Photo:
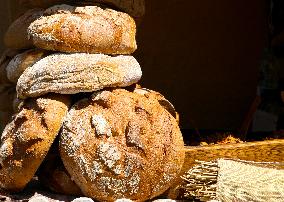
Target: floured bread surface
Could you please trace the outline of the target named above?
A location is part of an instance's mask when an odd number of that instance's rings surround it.
[[[28,28],[28,33],[32,40],[35,46],[44,49],[65,52],[83,52],[92,53],[115,54],[131,54],[137,49],[135,36],[136,34],[136,26],[134,20],[127,14],[110,9],[105,9],[95,6],[77,7],[66,5],[58,5],[45,10],[44,16],[34,21]]]
[[[35,97],[50,92],[54,92],[64,94],[73,94],[81,92],[91,92],[108,87],[119,87],[128,86],[139,81],[142,75],[141,68],[133,56],[119,56],[113,57],[101,54],[88,54],[84,53],[66,54],[59,54],[50,55],[42,59],[26,70],[19,79],[17,85],[17,93],[19,98]]]
[[[5,128],[1,137],[0,154],[0,188],[9,191],[17,191],[22,190],[25,186],[32,178],[43,160],[60,129],[64,118],[68,110],[69,100],[69,96],[59,95],[48,95],[48,96],[35,99],[30,99],[26,100],[19,112],[13,116],[12,120]]]
[[[7,73],[7,77],[11,82],[16,83],[18,79],[27,68],[35,63],[47,55],[48,55],[48,51],[40,49],[30,49],[13,57],[13,58],[8,64],[6,68]]]
[[[24,49],[29,48],[33,46],[32,41],[28,39],[27,29],[32,22],[38,18],[43,14],[43,10],[35,8],[36,9],[31,9],[17,19],[11,24],[6,33],[4,37],[4,41],[5,45],[9,48],[16,49]]]
[[[183,138],[175,119],[158,101],[154,96],[149,96],[131,92],[123,89],[116,89],[109,91],[100,91],[95,93],[91,98],[80,101],[71,108],[65,120],[60,138],[60,151],[63,162],[67,170],[86,196],[102,201],[113,201],[120,198],[126,198],[138,201],[145,201],[161,194],[168,189],[172,181],[180,171],[184,160]]]
[[[175,109],[174,105],[168,100],[160,93],[153,90],[152,90],[145,88],[141,88],[138,84],[134,90],[134,93],[140,94],[152,99],[157,99],[160,105],[163,106],[176,120],[178,124],[179,122],[179,115],[177,111]]]
[[[79,0],[81,1],[75,0],[25,0],[19,0],[21,6],[32,8],[38,7],[43,8],[47,8],[54,5],[62,4],[66,3],[74,5],[93,5],[97,3],[99,3],[103,5],[112,7],[112,8],[120,10],[127,13],[136,19],[141,19],[145,13],[145,0],[123,0],[125,1],[117,0]]]

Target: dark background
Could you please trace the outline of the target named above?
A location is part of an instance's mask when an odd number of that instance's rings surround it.
[[[235,130],[240,127],[256,94],[259,64],[263,48],[267,45],[268,28],[267,23],[267,2],[263,0],[214,0],[202,0],[198,1],[188,0],[146,0],[146,16],[138,28],[137,38],[138,44],[138,49],[134,55],[142,66],[143,76],[141,83],[144,87],[159,91],[167,97],[175,106],[181,117],[181,128],[186,129],[196,128],[210,130]],[[0,35],[1,39],[8,25],[16,15],[18,9],[14,4],[14,0],[2,0],[0,5]],[[5,49],[1,40],[0,50]]]

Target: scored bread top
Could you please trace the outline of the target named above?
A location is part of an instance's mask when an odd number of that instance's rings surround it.
[[[145,201],[161,194],[170,186],[172,181],[179,173],[183,163],[184,159],[183,139],[176,120],[159,102],[156,95],[151,96],[151,92],[143,95],[139,93],[132,92],[122,89],[117,89],[113,90],[105,90],[94,93],[91,98],[82,100],[75,104],[69,111],[64,123],[60,139],[60,150],[62,159],[66,168],[76,183],[85,195],[100,201],[113,201],[120,198],[126,198],[138,201]]]
[[[115,54],[132,54],[137,48],[135,36],[136,34],[136,26],[134,20],[127,14],[110,9],[105,9],[95,6],[76,7],[67,5],[57,5],[45,10],[44,15],[29,25],[28,32],[29,36],[32,40],[34,45],[42,49],[66,52],[81,52],[92,53]]]
[[[19,98],[36,97],[51,92],[66,94],[74,94],[82,92],[92,92],[108,87],[122,87],[131,85],[139,81],[142,75],[142,72],[139,64],[133,56],[119,56],[113,57],[101,54],[89,54],[85,53],[65,54],[59,53],[50,55],[40,60],[24,71],[24,72],[18,80],[17,87],[17,93]]]

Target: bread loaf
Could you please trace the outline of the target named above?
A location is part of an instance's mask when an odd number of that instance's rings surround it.
[[[91,99],[87,99],[80,101],[71,108],[65,120],[60,138],[60,151],[63,162],[66,168],[76,183],[81,189],[84,194],[99,201],[114,201],[120,198],[127,198],[136,201],[145,201],[161,194],[168,189],[172,181],[178,174],[183,164],[184,158],[183,139],[177,123],[175,119],[165,108],[160,105],[157,99],[153,96],[147,96],[121,89],[114,90],[95,92]]]
[[[26,100],[20,111],[13,116],[13,120],[6,126],[1,137],[0,154],[0,188],[6,190],[13,192],[22,190],[25,186],[32,178],[46,155],[51,145],[58,133],[68,109],[69,101],[69,96],[57,95],[48,95],[48,96],[35,99],[30,99]]]
[[[119,10],[127,13],[133,17],[137,20],[139,20],[144,16],[145,10],[145,0],[122,0],[124,1],[118,0],[79,0],[81,1],[73,0],[20,0],[20,4],[21,6],[25,6],[31,8],[39,7],[40,8],[48,8],[48,7],[56,5],[61,4],[80,5],[78,6],[87,5],[94,5],[98,3],[108,6],[114,9],[118,9]]]
[[[84,53],[70,54],[59,54],[50,55],[42,59],[26,70],[19,79],[17,85],[17,94],[19,98],[35,97],[51,92],[66,94],[75,94],[81,92],[93,92],[108,87],[121,87],[130,85],[137,82],[141,77],[142,73],[139,65],[133,56],[119,56],[113,57],[100,54],[88,54]]]
[[[134,20],[128,15],[124,13],[109,9],[103,9],[96,6],[76,7],[65,5],[59,5],[50,8],[45,11],[43,16],[32,23],[31,24],[28,29],[28,33],[33,42],[34,45],[42,49],[66,52],[83,52],[92,53],[115,54],[132,54],[137,48],[135,39],[136,31],[136,26]]]
[[[29,48],[33,46],[32,41],[28,39],[27,29],[30,24],[35,20],[40,17],[43,13],[44,12],[40,9],[30,9],[25,13],[13,22],[9,27],[4,37],[4,42],[7,47],[13,49],[24,49]]]
[[[31,66],[38,61],[48,55],[48,51],[47,51],[40,49],[31,49],[29,50],[28,50],[15,56],[14,57],[9,63],[6,68],[7,73],[7,77],[9,80],[10,81],[16,84],[18,80],[19,77],[21,76],[25,69],[26,69],[30,66]]]

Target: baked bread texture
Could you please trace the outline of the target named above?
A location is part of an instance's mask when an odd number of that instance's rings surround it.
[[[43,8],[48,8],[48,7],[60,4],[67,4],[80,6],[85,5],[94,5],[98,4],[98,3],[112,8],[116,10],[116,9],[124,12],[129,14],[131,16],[137,20],[139,20],[144,16],[145,12],[145,0],[122,0],[124,1],[118,0],[79,0],[81,1],[73,0],[20,0],[19,2],[21,6],[24,6],[30,8],[36,8],[34,7]]]
[[[161,194],[168,189],[172,181],[179,173],[183,164],[185,154],[182,136],[175,118],[164,108],[154,96],[143,95],[122,89],[98,91],[89,99],[81,100],[72,107],[65,120],[60,138],[60,151],[63,162],[66,168],[76,183],[85,195],[100,201],[114,201],[120,198],[127,198],[136,201],[144,201],[155,197]]]
[[[35,99],[30,99],[26,100],[19,112],[13,116],[12,120],[5,128],[1,137],[0,154],[0,188],[12,192],[22,190],[25,186],[32,178],[46,155],[51,145],[58,133],[68,109],[70,99],[69,96],[59,95],[47,95],[47,96]]]
[[[5,34],[4,39],[5,46],[12,49],[25,49],[33,47],[32,41],[28,39],[27,29],[32,22],[38,18],[43,14],[43,10],[36,8],[35,9],[31,9],[29,10],[13,22],[9,27]]]
[[[17,83],[18,79],[26,69],[30,66],[31,66],[41,59],[48,55],[49,52],[45,50],[39,49],[31,49],[26,51],[25,51],[22,53],[18,54],[15,56],[13,58],[8,64],[6,68],[7,76],[8,79],[15,84]]]
[[[88,54],[84,53],[66,54],[59,53],[50,55],[42,59],[27,69],[18,80],[17,87],[17,93],[18,97],[24,99],[28,97],[36,97],[51,92],[63,94],[74,94],[82,92],[93,92],[108,87],[121,87],[128,86],[137,82],[138,82],[142,75],[142,72],[138,62],[131,56],[119,56],[113,57],[101,54]]]
[[[45,10],[44,15],[30,24],[28,28],[28,33],[35,46],[43,49],[64,52],[81,52],[92,53],[115,54],[132,54],[137,48],[135,36],[136,34],[136,28],[135,21],[127,14],[110,9],[105,9],[95,6],[77,7],[66,5],[58,5]]]

